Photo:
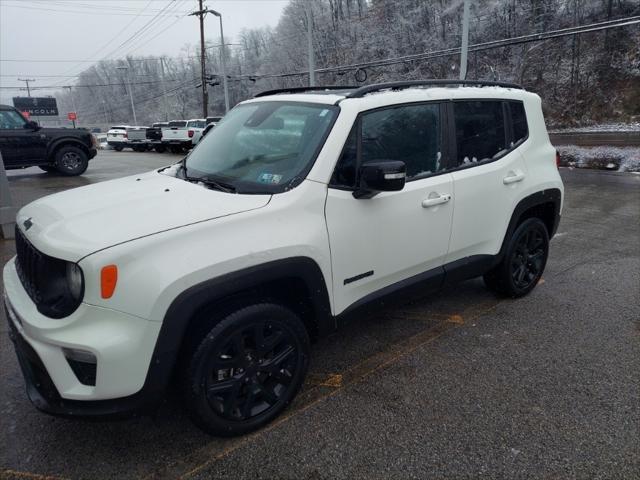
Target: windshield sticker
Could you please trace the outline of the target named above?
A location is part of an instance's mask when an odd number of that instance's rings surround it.
[[[282,175],[266,173],[259,174],[258,181],[261,183],[271,184],[275,185],[279,184],[282,179]]]

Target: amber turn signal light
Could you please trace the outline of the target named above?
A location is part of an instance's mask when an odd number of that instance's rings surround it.
[[[101,295],[103,299],[111,298],[114,292],[116,287],[118,274],[118,270],[116,265],[108,265],[103,267],[101,271]]]

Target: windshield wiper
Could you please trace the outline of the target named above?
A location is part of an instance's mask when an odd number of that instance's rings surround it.
[[[202,177],[187,177],[187,180],[193,182],[200,182],[209,187],[215,188],[216,189],[228,193],[236,193],[236,187],[230,184],[218,181],[206,176]]]
[[[197,183],[199,182],[209,187],[228,193],[235,193],[237,189],[231,184],[223,182],[216,180],[208,176],[197,177],[193,177],[189,176],[187,172],[186,161],[182,161],[182,167],[183,175],[185,180],[193,183]]]

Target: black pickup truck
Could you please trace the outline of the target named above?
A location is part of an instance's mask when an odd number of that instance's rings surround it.
[[[48,172],[56,171],[64,175],[71,176],[79,175],[85,172],[88,166],[88,161],[97,155],[95,137],[88,131],[80,129],[54,128],[42,128],[35,122],[26,120],[18,110],[11,106],[5,105],[0,105],[0,149],[5,169],[16,169],[37,166]]]
[[[166,147],[162,143],[162,128],[168,127],[168,122],[158,122],[153,124],[150,128],[147,128],[146,137],[148,141],[151,148],[155,149],[156,152],[161,153],[165,151]]]

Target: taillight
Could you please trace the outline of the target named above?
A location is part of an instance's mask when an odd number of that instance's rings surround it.
[[[128,139],[128,135],[126,131],[123,135],[124,140],[125,139]]]
[[[560,167],[561,158],[560,155],[560,153],[557,149],[556,151],[556,166],[559,167]]]
[[[194,136],[194,131],[192,130],[188,130],[188,137],[191,138]]]

